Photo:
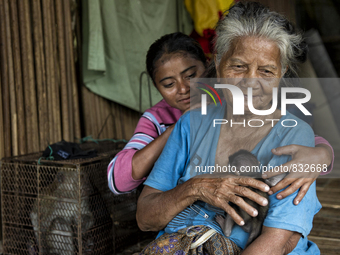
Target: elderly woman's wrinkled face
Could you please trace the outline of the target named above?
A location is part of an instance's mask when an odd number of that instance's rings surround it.
[[[279,86],[279,78],[281,78],[280,50],[275,42],[266,39],[253,37],[243,37],[234,41],[229,50],[223,57],[218,66],[216,66],[218,78],[227,78],[222,83],[227,82],[240,88],[245,96],[245,111],[249,112],[247,101],[247,88],[251,87],[253,91],[253,105],[255,109],[260,110],[268,109],[271,107],[272,93],[272,89]],[[226,88],[223,93],[228,105],[232,106],[233,101],[231,92]]]

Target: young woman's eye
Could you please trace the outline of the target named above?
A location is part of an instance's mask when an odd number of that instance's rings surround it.
[[[191,78],[195,78],[196,76],[196,72],[195,72],[191,74],[186,77],[190,79]]]
[[[175,83],[169,83],[171,84],[167,84],[163,85],[163,87],[168,88],[173,87],[171,86]]]

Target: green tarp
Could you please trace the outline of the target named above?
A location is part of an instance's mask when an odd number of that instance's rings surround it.
[[[161,36],[168,33],[179,31],[189,34],[193,30],[192,22],[189,15],[186,11],[182,0],[82,0],[83,27],[83,80],[86,86],[93,92],[99,95],[128,107],[139,111],[139,84],[140,74],[146,69],[145,64],[145,59],[147,50],[152,43]],[[150,107],[146,76],[143,80],[142,101],[142,111]],[[152,89],[151,93],[153,105],[162,98],[155,88],[151,85]]]

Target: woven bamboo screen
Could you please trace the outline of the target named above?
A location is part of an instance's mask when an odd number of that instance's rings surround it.
[[[80,86],[79,61],[81,40],[79,19],[80,10],[79,1],[75,0],[0,0],[0,61],[1,65],[0,80],[0,158],[21,155],[45,149],[47,145],[61,140],[74,141],[79,138],[90,135],[94,138],[104,138],[127,139],[131,136],[139,118],[139,114],[124,107],[111,102],[93,94],[84,87]]]

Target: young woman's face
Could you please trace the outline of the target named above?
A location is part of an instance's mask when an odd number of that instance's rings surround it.
[[[190,103],[193,99],[199,95],[198,93],[190,93],[190,78],[196,78],[201,77],[205,70],[205,64],[200,61],[193,58],[188,54],[178,53],[172,54],[165,54],[156,62],[156,66],[154,74],[154,78],[155,84],[157,88],[163,97],[166,102],[171,106],[184,112],[190,108]]]

